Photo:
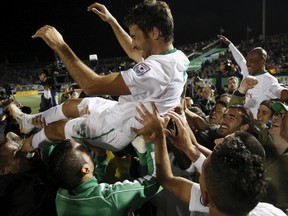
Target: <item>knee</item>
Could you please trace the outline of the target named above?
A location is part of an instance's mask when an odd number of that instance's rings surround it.
[[[82,99],[78,98],[70,98],[72,99],[68,99],[64,102],[63,103],[63,107],[70,107],[74,105],[78,105],[80,103]]]
[[[69,113],[73,110],[77,111],[78,110],[77,107],[80,103],[82,101],[82,97],[81,99],[79,98],[71,99],[73,98],[66,100],[62,105],[63,114],[64,113]]]

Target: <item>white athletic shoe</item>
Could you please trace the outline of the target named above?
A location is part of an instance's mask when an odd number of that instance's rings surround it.
[[[23,139],[19,136],[13,132],[9,132],[6,134],[6,138],[12,142],[13,142],[16,147],[17,145],[18,151],[20,151],[23,145]],[[26,154],[26,158],[28,158],[28,159],[33,157],[35,154],[35,152],[29,152]]]
[[[22,138],[13,132],[8,132],[6,135],[6,137],[7,139],[16,143],[21,146],[22,146]]]
[[[27,114],[23,113],[16,105],[12,103],[9,107],[10,115],[14,116],[13,117],[17,122],[19,124],[20,132],[24,134],[28,134],[33,130],[35,126],[31,124],[27,123],[26,118]]]

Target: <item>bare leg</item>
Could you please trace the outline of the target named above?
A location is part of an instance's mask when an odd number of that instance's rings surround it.
[[[68,120],[59,120],[50,124],[35,134],[32,135],[23,141],[23,146],[22,150],[28,152],[32,151],[37,148],[45,147],[49,146],[52,142],[65,140],[65,134],[64,129],[66,124]]]
[[[77,107],[78,105],[82,100],[83,99],[70,99],[61,104],[51,108],[41,113],[41,119],[45,119],[45,122],[48,124],[52,124],[50,123],[55,122],[63,119],[74,118],[79,117],[79,112]]]
[[[59,120],[61,121],[54,122],[50,124],[46,127],[44,128],[45,134],[48,140],[53,141],[60,141],[65,140],[65,134],[64,130],[66,123],[69,120]]]

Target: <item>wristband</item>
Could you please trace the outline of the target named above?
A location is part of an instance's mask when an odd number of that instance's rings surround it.
[[[194,166],[195,166],[200,174],[201,174],[202,170],[202,165],[206,159],[206,157],[201,153],[198,159],[194,162]]]
[[[234,93],[235,96],[244,97],[246,95],[241,93],[240,94],[239,90],[236,90]]]

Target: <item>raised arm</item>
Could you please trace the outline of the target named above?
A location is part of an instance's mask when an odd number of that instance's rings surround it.
[[[197,130],[202,131],[207,130],[205,129],[209,128],[210,124],[207,120],[202,118],[202,117],[197,114],[193,112],[188,109],[185,109],[185,114],[187,121],[189,125],[192,130],[193,131]]]
[[[121,73],[115,73],[109,74],[105,76],[99,76],[79,59],[64,40],[62,36],[53,26],[45,25],[38,30],[31,38],[42,38],[47,44],[47,45],[57,53],[65,65],[66,68],[72,77],[80,86],[87,95],[117,95],[126,95],[130,94],[130,91],[123,79]]]
[[[138,130],[132,129],[137,132],[141,134],[145,133],[144,137],[151,139],[150,140],[155,142],[155,151],[156,171],[156,175],[157,179],[162,186],[173,194],[185,203],[189,204],[190,197],[190,193],[192,186],[192,182],[184,178],[180,177],[175,177],[172,172],[171,166],[166,143],[166,121],[160,116],[154,103],[152,105],[153,113],[150,113],[142,103],[137,110],[141,118],[136,118],[144,125],[143,129]]]
[[[241,82],[239,87],[232,95],[232,97],[228,105],[229,106],[237,104],[244,105],[247,91],[250,89],[254,88],[257,84],[258,82],[257,78],[254,77],[249,75],[250,76],[245,77]]]
[[[142,61],[142,57],[141,53],[134,49],[132,43],[132,39],[129,35],[121,26],[116,19],[108,10],[104,5],[96,2],[89,6],[87,10],[93,12],[99,16],[103,21],[109,23],[118,41],[128,56],[136,62],[138,62]]]
[[[244,77],[248,75],[249,74],[248,71],[246,64],[246,60],[244,56],[241,53],[234,45],[229,39],[222,35],[218,35],[218,37],[223,43],[227,45],[232,53],[233,57],[238,65],[241,69],[241,73],[242,73]]]

